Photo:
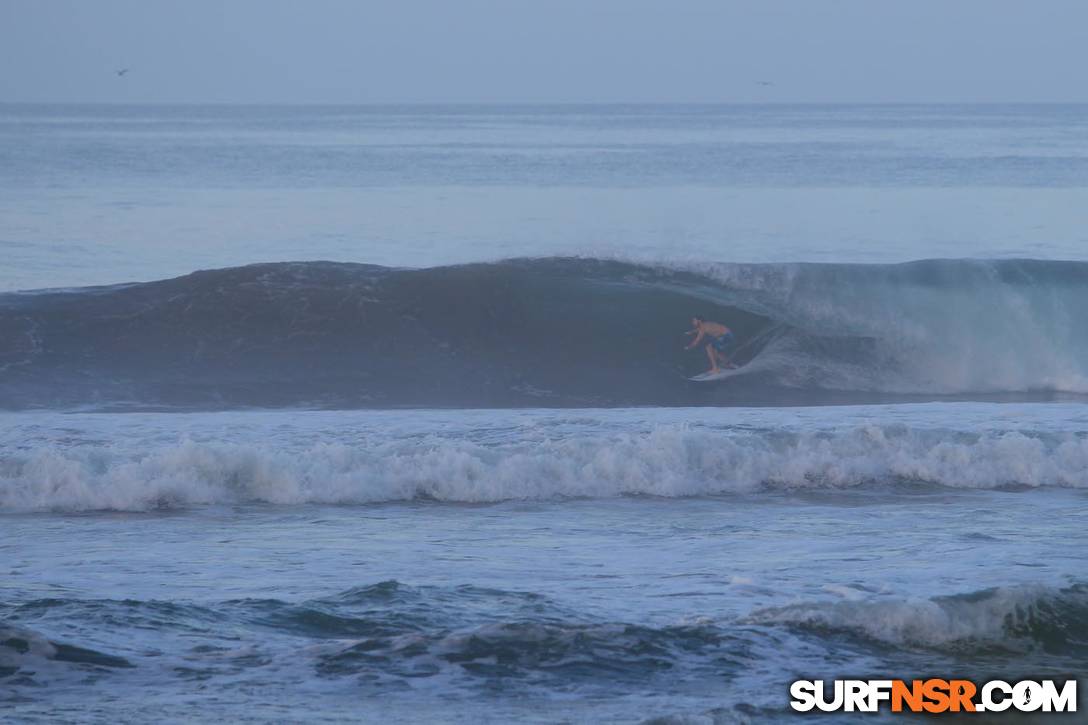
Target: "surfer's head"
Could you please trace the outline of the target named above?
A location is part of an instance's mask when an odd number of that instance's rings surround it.
[[[701,325],[705,322],[704,318],[697,316],[693,316],[691,321],[693,326],[697,327]]]

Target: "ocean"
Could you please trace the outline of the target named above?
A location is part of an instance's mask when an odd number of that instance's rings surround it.
[[[788,684],[797,679],[1066,679],[1088,669],[1088,331],[1088,106],[404,106],[400,107],[62,106],[0,105],[0,709],[11,722],[579,722],[730,723],[792,722]],[[708,366],[703,350],[684,351],[692,315],[724,322],[736,332],[736,375],[710,384],[688,380]]]

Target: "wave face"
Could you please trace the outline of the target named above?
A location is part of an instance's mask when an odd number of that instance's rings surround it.
[[[317,405],[335,407],[436,406],[558,406],[786,404],[906,400],[933,397],[1045,399],[1088,395],[1088,330],[1078,319],[1088,304],[1088,263],[1027,260],[985,261],[934,260],[895,265],[796,264],[647,266],[607,260],[552,258],[415,270],[323,262],[263,264],[209,271],[151,283],[0,295],[0,404],[8,408],[124,405],[197,407]],[[725,322],[739,335],[738,362],[748,363],[740,374],[714,384],[692,384],[685,378],[706,368],[702,351],[683,352],[685,330],[693,313]]]

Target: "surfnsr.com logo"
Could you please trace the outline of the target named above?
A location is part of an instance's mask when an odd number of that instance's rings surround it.
[[[968,680],[927,679],[910,681],[898,680],[833,680],[833,688],[826,688],[823,680],[797,680],[790,686],[791,706],[795,711],[807,712],[815,709],[826,712],[877,712],[887,704],[891,712],[934,713],[954,712],[961,713],[1003,712],[1011,709],[1022,712],[1077,712],[1077,680],[1067,680],[1059,686],[1054,680],[1007,682],[995,679],[979,686]]]

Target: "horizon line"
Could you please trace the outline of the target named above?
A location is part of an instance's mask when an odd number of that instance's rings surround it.
[[[71,100],[0,100],[0,106],[210,106],[237,107],[447,107],[464,106],[521,107],[564,106],[568,107],[683,106],[721,107],[726,106],[1077,106],[1088,105],[1088,99],[1082,100],[973,100],[951,101],[898,100],[894,101],[828,100],[824,101],[802,100],[774,100],[690,101],[675,100],[661,101],[636,100],[612,101],[498,101],[494,100],[396,101],[206,101],[184,100],[171,101]]]

